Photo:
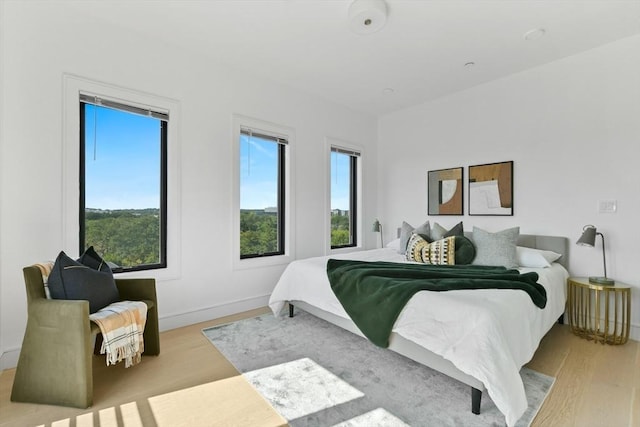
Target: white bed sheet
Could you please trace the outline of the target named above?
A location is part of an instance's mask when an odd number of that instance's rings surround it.
[[[536,271],[540,276],[539,282],[547,290],[547,306],[541,310],[533,304],[527,293],[517,290],[465,290],[442,292],[420,291],[413,296],[400,314],[393,328],[393,332],[449,360],[461,371],[481,381],[499,410],[504,414],[507,425],[514,425],[528,407],[523,384],[519,372],[520,368],[532,358],[540,341],[564,311],[566,296],[566,280],[570,274],[559,264],[555,263],[549,268],[520,268],[521,272]],[[270,297],[269,306],[275,315],[281,315],[286,301],[303,301],[318,308],[349,320],[349,317],[331,289],[326,272],[326,263],[329,258],[377,261],[408,262],[394,248],[379,249],[294,261],[286,268]]]

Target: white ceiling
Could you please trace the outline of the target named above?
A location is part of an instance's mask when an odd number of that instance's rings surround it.
[[[349,30],[348,10],[352,0],[293,0],[127,1],[102,0],[93,2],[68,1],[64,4],[80,18],[96,19],[117,27],[124,27],[160,42],[208,55],[213,61],[291,86],[363,112],[378,115],[407,107],[593,48],[640,32],[640,0],[386,0],[388,15],[386,24],[380,31],[367,35],[357,35]],[[545,36],[537,40],[525,40],[524,33],[535,28],[545,28]],[[394,93],[384,94],[384,88],[392,88]],[[474,67],[464,67],[467,62],[475,62]]]

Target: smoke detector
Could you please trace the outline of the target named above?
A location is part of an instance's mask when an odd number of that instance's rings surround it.
[[[384,0],[355,0],[349,7],[348,15],[350,28],[354,33],[363,35],[373,33],[378,31],[384,27],[387,17],[387,8]]]

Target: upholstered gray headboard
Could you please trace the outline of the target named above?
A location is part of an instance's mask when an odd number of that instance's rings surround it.
[[[569,240],[567,237],[559,236],[550,236],[538,235],[520,234],[516,245],[538,249],[547,250],[562,254],[562,257],[557,260],[558,263],[562,265],[569,271],[569,266],[568,262],[569,258]],[[471,232],[465,232],[465,236],[472,239],[473,233]],[[397,237],[400,237],[400,227],[397,230]]]
[[[564,266],[569,271],[568,261],[569,257],[569,241],[567,237],[557,236],[531,235],[527,234],[520,234],[516,245],[537,249],[547,250],[562,254],[562,256],[556,262]],[[473,233],[471,232],[465,232],[465,236],[472,239]]]

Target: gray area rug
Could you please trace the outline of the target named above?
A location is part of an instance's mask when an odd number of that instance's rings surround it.
[[[391,351],[377,347],[365,339],[296,308],[295,317],[277,318],[270,314],[204,329],[203,333],[292,426],[345,426],[505,426],[504,417],[497,409],[486,392],[482,395],[481,415],[472,415],[470,387]],[[555,379],[523,367],[521,373],[525,386],[529,407],[516,426],[529,426]]]

